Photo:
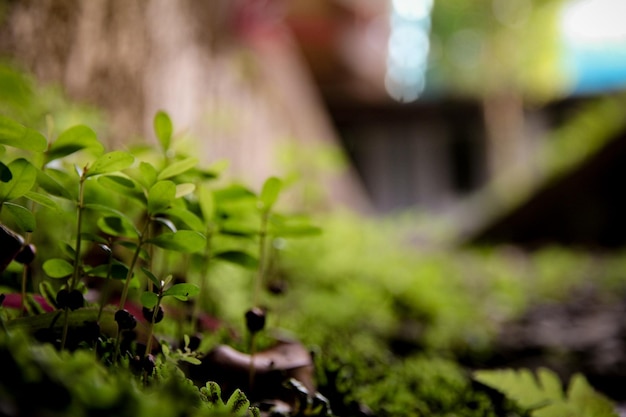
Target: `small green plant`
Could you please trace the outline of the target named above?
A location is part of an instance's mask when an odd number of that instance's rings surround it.
[[[300,220],[295,224],[273,212],[282,182],[272,176],[258,195],[241,185],[212,186],[217,172],[198,167],[198,159],[174,150],[172,122],[166,112],[158,112],[153,121],[159,148],[139,147],[107,152],[92,129],[79,124],[48,140],[38,133],[7,118],[0,118],[0,145],[3,157],[0,166],[0,214],[9,226],[2,225],[3,241],[14,245],[3,261],[3,271],[16,262],[26,266],[34,261],[46,277],[33,277],[23,273],[21,303],[37,294],[48,312],[21,309],[25,317],[15,317],[2,308],[2,330],[10,339],[13,333],[27,332],[41,342],[51,342],[60,352],[91,352],[105,366],[120,369],[130,368],[142,375],[145,387],[168,380],[167,375],[182,373],[178,362],[199,366],[201,362],[189,347],[190,339],[184,329],[197,332],[201,305],[198,301],[190,314],[188,307],[190,297],[206,293],[212,262],[226,262],[257,271],[252,282],[254,307],[246,317],[247,327],[252,337],[265,327],[265,311],[261,308],[260,296],[273,252],[269,248],[271,242],[283,234],[305,235],[318,232],[317,228]],[[221,415],[256,415],[242,391],[237,391],[224,403],[211,401],[213,412]],[[163,322],[163,328],[179,327],[173,334],[184,335],[184,351],[157,341],[156,324]],[[45,249],[42,259],[34,259],[35,246],[11,229],[30,234],[35,242],[57,243],[58,250]],[[207,392],[214,398],[216,384],[211,384]],[[186,326],[182,317],[191,317],[191,326]],[[175,311],[170,320],[166,311]]]
[[[595,391],[581,374],[574,375],[570,381],[568,389],[564,391],[561,381],[555,373],[545,368],[539,368],[535,375],[528,369],[515,370],[510,369],[474,372],[474,376],[476,380],[501,392],[524,408],[530,411],[531,417],[618,417],[612,402]]]

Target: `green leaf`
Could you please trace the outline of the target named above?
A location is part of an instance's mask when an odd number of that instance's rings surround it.
[[[46,280],[38,284],[39,292],[43,297],[48,304],[48,305],[58,307],[56,303],[56,292],[53,287],[49,280]]]
[[[70,263],[63,259],[57,258],[46,260],[42,266],[44,271],[49,277],[54,278],[64,278],[72,275],[74,268]]]
[[[217,407],[216,411],[221,410],[225,405],[223,402],[221,395],[221,387],[216,382],[210,381],[206,383],[204,388],[203,386],[200,390],[206,397],[209,404],[213,407]]]
[[[536,379],[529,369],[514,370],[510,369],[490,371],[478,371],[474,373],[475,379],[501,392],[524,408],[531,410],[531,417],[617,417],[613,404],[603,396],[594,391],[582,375],[575,375],[571,380],[567,396],[565,396],[560,380],[554,372],[544,368],[539,368]]]
[[[202,364],[202,361],[201,361],[195,357],[189,356],[183,356],[178,360],[189,363],[193,365],[198,365]]]
[[[116,244],[132,251],[136,251],[138,246],[137,243],[128,241],[117,241]],[[139,249],[139,255],[140,259],[147,261],[151,259],[150,255],[143,247]]]
[[[232,415],[237,416],[246,416],[247,412],[250,405],[250,402],[245,395],[240,389],[236,389],[227,401],[226,406]]]
[[[197,191],[198,200],[200,207],[201,212],[204,219],[207,224],[215,218],[215,202],[213,194],[210,190],[204,187],[200,187]]]
[[[12,161],[9,165],[13,178],[6,183],[0,182],[0,202],[9,201],[20,197],[29,192],[37,180],[37,169],[25,159],[21,158]]]
[[[45,172],[38,169],[37,176],[37,182],[40,187],[48,193],[55,196],[74,201],[75,199],[67,188],[60,184],[60,183]],[[65,175],[63,172],[61,175]]]
[[[121,233],[129,233],[127,234],[121,234],[121,236],[134,237],[132,238],[140,236],[140,231],[136,228],[133,222],[130,218],[120,211],[100,204],[89,203],[84,205],[85,210],[86,209],[92,210],[112,215],[114,216],[104,216],[107,217],[116,217],[120,219],[120,224],[112,223],[108,224],[108,227],[110,227],[114,230],[116,230]],[[113,236],[117,236],[117,234],[112,234]]]
[[[163,169],[158,175],[157,180],[164,180],[181,174],[190,170],[195,167],[198,163],[198,159],[194,157],[190,157],[188,158],[174,162],[168,166]]]
[[[107,239],[95,234],[87,232],[82,232],[81,235],[81,239],[87,241],[93,242],[105,245],[109,245]]]
[[[183,208],[174,207],[166,210],[164,214],[168,216],[179,220],[191,229],[200,232],[204,232],[205,228],[202,220],[198,217],[192,212],[188,210]]]
[[[149,270],[143,267],[141,269],[144,274],[148,277],[157,288],[161,288],[162,284],[160,280]]]
[[[150,164],[146,162],[141,162],[139,166],[139,170],[141,174],[141,179],[143,180],[142,184],[147,190],[151,187],[156,183],[158,175],[157,170]]]
[[[166,112],[162,111],[158,111],[155,116],[154,121],[154,130],[164,152],[168,151],[170,147],[173,130],[173,125],[171,120],[169,116]]]
[[[579,416],[600,417],[617,417],[614,404],[604,396],[593,389],[583,375],[576,374],[571,378],[568,390],[568,399],[573,409],[577,410]]]
[[[122,280],[126,279],[128,272],[128,267],[125,265],[115,260],[110,266],[110,271],[108,264],[99,265],[87,271],[88,275],[102,278],[106,278],[109,273],[111,279]]]
[[[24,207],[19,205],[7,202],[3,206],[6,211],[12,216],[15,223],[18,228],[25,232],[33,232],[36,226],[35,218],[32,212]]]
[[[253,269],[253,270],[258,268],[258,260],[254,257],[242,251],[231,250],[215,254],[214,258],[228,262],[233,263],[248,269]]]
[[[74,259],[76,254],[75,250],[69,243],[65,242],[59,242],[59,247],[64,254],[69,258]]]
[[[149,291],[144,291],[140,296],[140,301],[143,307],[150,309],[154,308],[158,303],[158,295],[154,293]]]
[[[475,378],[480,382],[493,388],[500,391],[526,409],[534,409],[562,399],[562,393],[555,397],[554,392],[545,390],[529,369],[514,370],[510,369],[505,370],[483,371],[479,371],[474,374]]]
[[[254,198],[255,194],[249,189],[241,185],[237,184],[233,184],[228,186],[214,191],[214,195],[215,201],[218,206],[227,202],[235,200],[247,199]]]
[[[174,233],[165,233],[148,240],[147,242],[164,249],[187,253],[200,252],[204,250],[206,240],[204,236],[198,232],[186,230],[180,230]]]
[[[282,187],[282,181],[275,177],[270,177],[264,183],[260,194],[259,199],[262,204],[262,209],[269,212],[277,200],[279,194]]]
[[[195,189],[195,185],[191,183],[185,183],[181,184],[177,184],[176,186],[176,190],[175,197],[179,198],[192,193]]]
[[[163,217],[154,217],[154,222],[159,223],[163,225],[168,228],[171,232],[175,232],[178,230],[176,226],[170,219]]]
[[[139,235],[139,231],[135,228],[133,224],[123,217],[117,216],[106,216],[100,217],[97,221],[97,225],[101,231],[112,236],[132,238],[137,238]]]
[[[12,178],[12,174],[10,170],[4,163],[0,162],[0,181],[5,183],[11,180]]]
[[[175,199],[176,193],[176,185],[171,181],[166,180],[164,181],[159,181],[151,187],[148,193],[148,213],[153,215],[167,210]]]
[[[94,162],[88,169],[85,177],[89,177],[119,171],[129,167],[134,161],[134,157],[129,153],[122,151],[113,151],[103,155]]]
[[[30,151],[42,152],[46,150],[47,146],[47,141],[43,135],[36,131],[28,128],[4,116],[0,115],[0,144],[6,145]]]
[[[60,210],[60,208],[56,202],[49,197],[47,195],[31,191],[29,191],[23,196],[26,198],[42,206],[55,210]]]
[[[298,225],[282,225],[271,228],[271,234],[272,234],[278,237],[307,237],[320,235],[322,233],[322,229],[318,227],[310,225],[304,224],[300,224]]]
[[[47,161],[50,161],[67,156],[78,151],[85,149],[92,149],[99,154],[104,151],[104,147],[98,140],[95,132],[87,126],[83,125],[77,125],[70,128],[61,133],[57,139],[51,145],[46,153]]]
[[[98,178],[98,183],[107,189],[114,191],[127,197],[130,197],[140,202],[144,205],[146,205],[147,201],[141,186],[133,180],[129,178],[117,175],[103,175]]]
[[[182,301],[186,301],[190,297],[197,295],[199,292],[199,288],[197,285],[188,283],[180,283],[174,285],[168,289],[163,293],[163,297],[168,296],[173,296],[178,299]]]

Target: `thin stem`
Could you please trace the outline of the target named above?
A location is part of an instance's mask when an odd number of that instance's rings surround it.
[[[85,167],[79,181],[79,195],[77,205],[77,226],[73,274],[69,282],[69,291],[74,290],[77,284],[80,268],[80,261],[82,222],[84,203],[84,187],[86,179],[87,167]],[[65,348],[67,338],[69,323],[69,311],[67,305],[64,308],[64,322],[61,345],[61,351]]]
[[[253,298],[253,306],[258,307],[266,266],[266,249],[267,229],[269,217],[269,211],[267,210],[262,212],[259,242],[259,264],[256,277]],[[251,332],[250,339],[250,357],[249,382],[250,390],[252,391],[255,373],[254,362],[254,356],[256,352],[256,332]]]
[[[261,224],[259,240],[259,264],[256,277],[253,298],[253,305],[258,306],[259,301],[265,274],[266,254],[267,227],[269,216],[269,212],[264,211],[261,219]]]
[[[255,373],[254,358],[256,351],[256,332],[250,334],[250,355],[249,378],[249,388],[250,392],[253,392]]]
[[[111,275],[112,273],[113,253],[112,242],[113,241],[109,240],[109,247],[111,251],[109,252],[107,262],[107,274],[105,284],[101,294],[100,300],[100,304],[97,318],[97,322],[100,321],[104,306],[107,299],[109,295]]]
[[[192,314],[192,320],[191,327],[194,332],[198,331],[198,319],[200,315],[200,311],[201,307],[199,300],[204,293],[205,295],[207,284],[207,278],[209,266],[212,257],[211,242],[213,234],[211,226],[207,230],[206,236],[205,257],[200,274],[200,290],[199,292],[200,296],[196,300],[194,304],[194,308]]]
[[[77,224],[77,232],[75,248],[74,269],[72,277],[69,284],[69,291],[73,290],[76,287],[80,270],[80,258],[81,246],[82,238],[81,240],[82,226],[83,213],[84,205],[84,186],[86,178],[85,175],[87,171],[87,168],[85,168],[83,173],[81,176],[79,184],[79,196],[77,208],[78,213]]]
[[[20,307],[21,315],[24,316],[26,311],[25,305],[26,293],[26,284],[28,275],[28,271],[29,265],[25,264],[24,263],[22,271],[21,288],[21,296]]]
[[[120,301],[118,309],[121,310],[125,308],[126,300],[128,295],[129,285],[132,278],[133,272],[141,251],[141,249],[144,243],[144,237],[147,230],[150,224],[150,219],[148,219],[140,235],[137,247],[133,255],[128,271]]]
[[[154,308],[148,331],[148,339],[146,345],[146,349],[144,357],[147,357],[150,353],[152,348],[153,330],[156,319],[160,306],[162,295],[163,289],[161,288],[158,295],[157,303]]]

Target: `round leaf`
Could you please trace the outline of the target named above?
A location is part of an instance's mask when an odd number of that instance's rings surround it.
[[[258,268],[258,260],[252,256],[244,252],[240,251],[233,250],[231,251],[227,251],[216,254],[213,258],[236,264],[245,268],[252,269]]]
[[[88,177],[122,170],[129,167],[134,161],[134,157],[129,153],[122,151],[114,151],[103,155],[94,162],[89,168],[86,175]]]
[[[184,184],[180,184],[176,185],[176,189],[175,198],[179,198],[192,193],[195,189],[195,185],[191,183],[182,183]]]
[[[180,208],[170,208],[164,213],[167,215],[183,222],[187,226],[191,229],[202,233],[205,229],[204,224],[201,219],[192,212],[186,209]]]
[[[54,258],[46,261],[43,265],[43,270],[49,277],[54,278],[64,278],[72,275],[74,267],[70,263],[63,259],[58,258]]]
[[[19,205],[7,202],[3,206],[6,211],[12,216],[15,223],[22,231],[27,232],[33,232],[35,228],[36,224],[35,218],[32,212],[24,207]]]
[[[58,210],[60,209],[56,202],[49,197],[47,195],[31,191],[29,191],[23,196],[26,198],[40,205],[51,209]]]
[[[134,225],[127,220],[123,217],[117,216],[106,216],[98,219],[97,224],[101,231],[108,234],[112,236],[135,238],[138,236],[138,232]]]
[[[139,166],[139,170],[141,174],[141,180],[143,180],[142,184],[147,190],[156,183],[158,174],[156,169],[150,164],[146,162],[141,162]]]
[[[11,180],[7,182],[0,182],[0,202],[12,200],[22,196],[31,190],[37,178],[37,169],[25,159],[19,158],[10,163],[8,166],[12,174]]]
[[[75,199],[67,188],[63,186],[56,180],[46,172],[39,170],[37,173],[37,182],[39,186],[49,194],[70,200],[75,200]],[[49,171],[55,171],[47,169]]]
[[[116,175],[103,175],[98,178],[98,183],[107,189],[114,191],[127,197],[131,197],[145,205],[146,203],[146,199],[140,185],[133,180],[129,178]]]
[[[47,144],[45,137],[36,131],[28,128],[4,116],[0,115],[0,144],[2,144],[26,150],[42,152],[46,150]]]
[[[171,181],[159,181],[151,187],[148,193],[148,213],[152,215],[162,212],[168,209],[174,200],[176,195],[176,185]]]
[[[150,309],[154,308],[157,305],[158,301],[158,295],[154,293],[149,291],[146,291],[142,293],[140,297],[140,301],[143,307]]]
[[[103,145],[98,140],[95,132],[90,128],[84,125],[78,125],[69,128],[60,134],[56,141],[53,142],[46,154],[48,162],[56,159],[61,158],[81,150],[89,148],[92,149],[98,153],[102,153],[104,149]]]
[[[158,111],[155,116],[154,121],[154,127],[155,133],[164,151],[168,150],[170,146],[173,130],[173,126],[171,120],[169,116],[166,112],[162,111]]]
[[[282,181],[275,177],[269,177],[265,182],[262,189],[259,199],[262,204],[265,211],[269,211],[277,200],[282,186]]]
[[[115,262],[111,265],[109,270],[109,265],[105,264],[99,265],[89,270],[88,273],[91,276],[106,278],[108,273],[112,279],[123,280],[127,278],[128,272],[128,268],[123,263]]]
[[[161,283],[159,279],[149,270],[143,267],[141,269],[144,273],[157,288],[161,288]]]
[[[202,215],[206,223],[207,223],[213,220],[215,216],[215,202],[213,194],[209,189],[203,187],[198,189],[197,195]]]
[[[178,299],[184,301],[188,299],[189,297],[197,295],[199,292],[199,288],[197,285],[188,283],[180,283],[174,285],[167,290],[163,293],[163,297],[168,296],[173,296]]]
[[[190,157],[188,158],[174,162],[162,170],[158,175],[158,180],[164,180],[181,174],[190,170],[196,166],[198,162],[198,158]]]
[[[199,252],[203,251],[206,240],[204,236],[198,232],[186,230],[180,230],[174,233],[165,233],[148,240],[147,242],[164,249],[187,253]]]

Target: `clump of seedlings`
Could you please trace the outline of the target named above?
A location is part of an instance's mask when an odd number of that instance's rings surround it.
[[[107,152],[93,130],[80,124],[51,139],[0,115],[0,244],[0,271],[19,282],[19,287],[2,293],[2,303],[9,297],[20,299],[19,308],[0,307],[3,337],[24,333],[63,352],[91,351],[105,367],[133,369],[147,387],[159,382],[174,367],[195,381],[199,395],[218,415],[257,415],[243,391],[257,404],[265,403],[265,413],[281,410],[297,415],[330,415],[328,404],[313,411],[302,404],[322,398],[316,395],[311,372],[311,358],[305,347],[294,341],[276,341],[274,346],[259,352],[255,337],[266,328],[266,309],[261,299],[272,252],[269,248],[274,239],[320,233],[305,217],[279,215],[273,210],[283,183],[274,176],[266,181],[259,195],[242,185],[217,185],[218,169],[200,167],[198,159],[175,149],[173,124],[166,112],[158,112],[153,120],[158,147],[141,146]],[[229,262],[251,271],[252,307],[241,306],[249,339],[247,354],[221,344],[204,355],[196,349],[206,329],[202,299],[208,290],[212,262]],[[173,338],[184,338],[184,349],[177,348]],[[171,330],[160,333],[160,323]]]

